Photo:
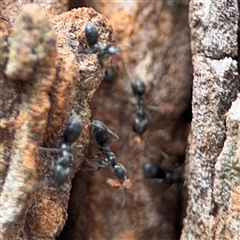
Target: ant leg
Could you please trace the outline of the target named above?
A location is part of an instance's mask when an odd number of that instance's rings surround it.
[[[93,168],[89,168],[85,170],[94,171],[98,171],[98,168],[96,168],[96,164],[94,164],[88,159],[85,160],[85,161],[88,165],[92,167]]]
[[[109,166],[111,164],[108,163],[104,165],[104,161],[103,164],[101,164],[103,160],[102,159],[100,163],[93,164],[92,161],[91,162],[88,158],[87,160],[85,160],[89,165],[93,167],[93,169],[92,170],[90,169],[88,170],[92,171],[98,171],[102,168],[105,168]],[[96,167],[97,165],[97,169]]]
[[[94,156],[92,157],[87,158],[89,159],[93,159],[99,157],[101,154],[101,152],[98,153]]]
[[[122,208],[126,206],[126,198],[127,190],[126,192],[127,188],[126,190],[125,186],[123,186],[122,191],[122,201],[121,206]]]
[[[51,163],[49,167],[49,168],[52,172],[54,170],[55,164],[54,160],[52,158]]]
[[[104,68],[103,57],[102,55],[98,54],[97,55],[97,59],[98,57],[99,64],[102,70]]]

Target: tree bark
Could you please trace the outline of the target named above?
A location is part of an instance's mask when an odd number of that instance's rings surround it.
[[[52,64],[45,64],[44,70],[48,66],[54,78],[48,80],[48,88],[43,90],[46,99],[45,110],[40,108],[44,104],[31,102],[27,104],[28,91],[32,92],[31,82],[38,82],[35,78],[35,71],[39,71],[38,79],[46,79],[42,75],[42,69],[38,69],[38,57],[31,56],[27,63],[18,52],[25,53],[30,49],[41,49],[41,44],[37,41],[32,43],[26,19],[30,19],[33,28],[37,28],[34,12],[25,11],[26,17],[19,17],[15,22],[15,17],[9,18],[17,26],[13,28],[2,21],[5,29],[2,66],[4,71],[1,78],[6,98],[2,98],[3,113],[1,128],[3,135],[2,196],[13,196],[14,212],[12,218],[6,219],[2,233],[6,238],[17,239],[52,239],[59,234],[68,218],[66,226],[59,239],[118,239],[165,238],[178,239],[181,231],[181,221],[184,211],[184,201],[181,194],[185,191],[179,184],[161,184],[158,179],[146,179],[142,168],[145,163],[154,162],[169,172],[173,172],[175,165],[182,164],[185,153],[189,122],[185,115],[189,110],[191,95],[191,73],[186,5],[180,2],[176,5],[167,1],[163,2],[133,2],[131,6],[132,12],[125,5],[113,3],[102,5],[102,13],[110,18],[112,13],[111,23],[115,29],[115,41],[126,50],[129,49],[124,60],[129,71],[127,75],[122,61],[110,63],[119,69],[117,81],[111,86],[103,84],[92,103],[92,113],[95,119],[103,121],[109,128],[120,136],[121,142],[110,145],[118,160],[126,167],[133,187],[126,192],[126,206],[122,207],[122,191],[113,188],[106,182],[107,178],[114,178],[110,168],[99,172],[79,171],[74,178],[70,202],[68,202],[71,186],[69,182],[60,188],[52,185],[52,176],[49,167],[54,156],[50,153],[38,153],[38,148],[44,140],[44,147],[56,147],[61,135],[61,130],[66,120],[67,113],[74,109],[81,117],[84,123],[84,129],[80,139],[74,147],[79,151],[80,159],[75,158],[71,166],[71,179],[77,170],[81,169],[84,154],[89,142],[90,111],[88,106],[95,89],[99,86],[102,74],[110,62],[106,59],[103,70],[99,72],[100,67],[95,55],[77,56],[65,41],[69,41],[76,45],[86,44],[83,31],[85,23],[90,20],[96,24],[99,32],[101,44],[110,42],[112,31],[105,18],[91,10],[79,9],[56,16],[48,15],[53,31],[49,29],[53,39],[52,41],[46,41],[46,49],[53,48]],[[133,134],[131,125],[136,115],[136,99],[132,92],[131,83],[138,77],[142,78],[147,86],[147,92],[144,98],[145,105],[154,105],[156,110],[147,114],[149,123],[146,133],[141,137]],[[32,150],[27,154],[19,147],[21,136],[32,132],[37,128],[39,139],[33,143],[34,136],[27,138]],[[10,173],[22,183],[20,190],[17,184],[7,188],[6,182],[11,182]],[[26,118],[22,119],[22,113],[19,109],[25,110],[28,105],[31,111],[26,113]],[[31,120],[36,110],[39,114],[36,123]],[[97,154],[97,147],[93,148],[87,157]],[[41,15],[41,20],[48,26],[47,20]],[[26,171],[26,167],[29,178],[21,177]],[[2,204],[1,208],[7,212],[9,208]],[[19,118],[19,124],[15,127],[15,121]],[[44,31],[40,25],[37,32]],[[20,33],[25,30],[26,38]],[[22,129],[23,124],[27,121],[27,126]],[[18,156],[18,160],[14,161],[14,155]],[[29,123],[36,124],[29,128]],[[53,35],[54,30],[56,37],[56,41]]]
[[[193,64],[193,91],[192,108],[193,116],[189,143],[188,162],[188,189],[189,197],[187,211],[187,216],[184,222],[184,226],[181,239],[240,239],[239,233],[240,221],[239,202],[236,200],[239,195],[239,148],[238,144],[239,140],[239,120],[235,117],[239,115],[239,97],[236,99],[239,88],[239,81],[237,57],[238,57],[238,37],[239,11],[237,1],[199,1],[191,0],[190,5],[189,20],[191,31],[191,45]]]
[[[1,94],[0,147],[1,158],[0,165],[1,195],[0,214],[1,222],[0,231],[3,239],[96,239],[227,239],[239,239],[239,134],[239,67],[238,36],[239,14],[238,1],[191,1],[188,12],[188,1],[133,1],[129,2],[99,1],[90,3],[100,14],[89,8],[80,8],[67,12],[67,2],[40,2],[45,12],[36,4],[26,6],[17,1],[3,1],[1,15],[14,23],[14,27],[0,19],[1,34],[0,79]],[[92,140],[90,122],[93,118],[99,120],[120,137],[120,141],[108,144],[118,159],[126,168],[133,187],[125,189],[125,205],[122,207],[123,193],[122,188],[114,189],[108,180],[116,178],[110,168],[94,171],[85,170],[90,158],[98,152],[97,144]],[[51,168],[52,161],[56,159],[57,153],[39,151],[40,145],[51,149],[57,146],[68,115],[73,110],[83,121],[83,131],[80,138],[72,147],[74,158],[70,165],[71,173],[67,183],[59,187],[54,183]],[[94,22],[98,29],[100,45],[115,42],[123,49],[123,60],[117,61],[107,57],[101,65],[95,54],[78,54],[68,43],[85,46],[84,25],[89,21]],[[169,184],[157,179],[147,179],[142,167],[147,163],[155,163],[167,173],[174,173],[179,165],[183,170],[191,119],[189,106],[192,105],[192,122],[185,168],[188,184],[187,190],[180,183]],[[148,123],[146,132],[142,136],[132,133],[132,121],[136,118],[137,100],[131,89],[131,83],[140,78],[146,84],[147,90],[143,97]],[[105,70],[110,66],[118,72],[114,83],[102,82]],[[190,44],[192,53],[193,85],[190,51]],[[187,191],[189,196],[187,210],[185,214]],[[189,40],[188,14],[191,33]],[[92,164],[98,165],[97,158]],[[191,104],[191,89],[193,94]]]
[[[1,195],[0,214],[1,224],[0,229],[2,239],[54,239],[60,233],[64,226],[67,218],[67,211],[71,182],[75,172],[79,169],[83,160],[83,153],[89,142],[89,135],[90,115],[89,102],[95,90],[98,86],[105,70],[99,71],[100,65],[96,56],[80,56],[77,61],[73,50],[68,44],[69,40],[74,45],[85,42],[83,27],[90,18],[97,23],[101,34],[102,41],[106,42],[110,40],[111,29],[106,19],[92,9],[83,8],[47,18],[41,7],[37,4],[30,4],[25,6],[12,26],[8,23],[1,20],[1,122],[0,126],[1,136]],[[47,152],[43,153],[38,150],[43,143],[45,147],[57,147],[67,116],[72,111],[79,115],[83,123],[83,129],[80,139],[71,147],[80,153],[71,161],[71,174],[67,183],[59,187],[53,181],[51,170],[51,164],[58,155]]]

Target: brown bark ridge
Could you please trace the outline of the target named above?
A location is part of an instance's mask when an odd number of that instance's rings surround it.
[[[53,0],[55,1],[49,0],[44,1],[40,0],[25,0],[21,1],[15,0],[1,0],[0,3],[1,8],[0,9],[0,16],[6,17],[9,21],[14,22],[19,14],[19,13],[26,4],[31,3],[36,3],[42,7],[46,12],[45,14],[59,14],[68,10],[69,1],[67,0]]]
[[[191,44],[193,68],[193,89],[192,110],[193,116],[189,141],[188,164],[188,191],[189,197],[187,211],[187,216],[184,222],[184,226],[181,239],[240,239],[239,229],[240,225],[239,202],[239,186],[240,182],[239,173],[239,120],[237,116],[239,116],[239,95],[236,101],[236,99],[239,88],[238,64],[236,60],[238,55],[238,31],[239,11],[237,1],[199,1],[191,0],[190,5],[189,20],[191,31]]]
[[[180,184],[163,184],[157,179],[148,179],[144,176],[143,167],[145,163],[156,163],[166,171],[171,172],[184,161],[189,127],[189,120],[186,116],[191,100],[192,72],[190,61],[189,31],[187,15],[188,11],[187,4],[182,1],[135,1],[127,2],[106,1],[90,2],[98,11],[108,18],[113,28],[113,39],[123,50],[123,57],[129,73],[128,77],[122,61],[114,63],[118,71],[116,80],[112,83],[103,82],[95,93],[91,105],[93,118],[103,121],[107,127],[119,136],[120,140],[109,144],[118,161],[126,167],[128,176],[132,183],[132,188],[126,190],[126,204],[122,208],[122,191],[111,187],[107,182],[107,178],[115,178],[110,167],[93,173],[80,171],[74,178],[68,212],[69,216],[66,226],[59,239],[150,239],[169,239],[174,240],[180,237],[184,211],[183,196],[186,191]],[[131,81],[141,78],[148,87],[144,96],[145,108],[147,112],[148,124],[146,132],[140,137],[132,132],[132,122],[136,118],[137,104],[131,88]],[[94,156],[98,151],[93,141],[89,156]],[[150,105],[155,106],[154,110],[148,107]]]
[[[83,8],[70,11],[47,19],[45,13],[38,4],[27,4],[22,10],[14,23],[14,27],[4,21],[0,21],[1,33],[1,54],[0,58],[1,70],[0,84],[1,88],[0,102],[1,104],[0,119],[0,170],[1,190],[0,217],[1,221],[0,230],[2,239],[54,239],[61,232],[67,218],[67,210],[72,178],[83,162],[83,153],[89,142],[89,122],[90,115],[89,102],[95,90],[100,83],[103,76],[104,69],[100,70],[100,65],[95,55],[76,55],[68,43],[86,45],[84,33],[84,26],[87,21],[93,21],[98,27],[101,41],[106,42],[110,41],[111,29],[106,19],[92,9]],[[81,136],[72,148],[74,153],[78,153],[71,162],[71,174],[67,182],[62,186],[57,186],[53,181],[50,167],[53,160],[57,158],[57,153],[51,153],[47,151],[42,152],[38,149],[44,143],[44,147],[57,147],[67,116],[71,112],[78,114],[83,123],[83,130]],[[105,65],[109,62],[106,58]]]

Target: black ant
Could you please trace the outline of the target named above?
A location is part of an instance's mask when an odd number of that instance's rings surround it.
[[[53,172],[53,178],[56,184],[60,186],[64,184],[67,180],[70,174],[70,168],[68,167],[72,159],[72,155],[70,151],[71,149],[70,145],[77,141],[81,134],[83,126],[79,116],[74,114],[69,117],[62,135],[60,140],[59,147],[56,149],[49,149],[51,150],[55,150],[59,151],[59,156],[57,160],[55,166],[53,163],[51,168]],[[44,149],[45,151],[45,148],[41,148],[39,149]]]
[[[116,44],[100,45],[97,43],[99,38],[99,36],[97,28],[94,23],[88,22],[85,26],[84,33],[85,31],[85,37],[87,41],[89,48],[83,48],[79,46],[73,44],[69,44],[69,45],[77,48],[78,49],[78,53],[89,54],[97,54],[99,61],[101,66],[103,66],[102,58],[106,55],[114,56],[115,57],[119,58],[121,55],[121,50]]]
[[[57,161],[57,163],[53,168],[53,173],[54,181],[59,185],[63,185],[67,180],[70,174],[70,170],[68,166],[69,165],[72,158],[72,156],[70,152],[70,146],[67,144],[72,144],[77,141],[77,140],[80,136],[82,131],[82,123],[80,119],[77,115],[74,115],[70,116],[67,122],[60,141],[59,148],[60,152],[59,157]]]
[[[184,176],[180,173],[179,172],[173,173],[169,173],[163,170],[158,164],[154,163],[146,163],[143,167],[143,171],[146,178],[154,178],[159,179],[161,183],[179,183],[183,185],[184,186],[186,186],[186,180]]]
[[[72,157],[70,151],[70,147],[64,143],[61,143],[59,147],[60,152],[59,157],[56,164],[53,168],[53,176],[55,183],[59,185],[63,185],[67,180],[70,174],[70,169],[68,166],[70,163]]]
[[[131,85],[133,92],[134,95],[137,96],[137,108],[138,106],[137,112],[137,116],[133,123],[132,127],[134,132],[141,136],[146,130],[147,129],[148,121],[146,118],[146,114],[143,97],[146,92],[146,85],[143,80],[139,79],[135,81],[132,81],[131,78],[128,68],[125,62],[122,63],[124,63],[123,65],[125,69],[126,73],[128,77],[131,81]]]
[[[75,115],[71,115],[68,120],[67,122],[61,138],[61,140],[60,142],[68,143],[71,144],[77,141],[77,140],[80,136],[82,131],[82,123],[79,117],[80,116]]]
[[[105,126],[105,124],[100,121],[96,120],[95,120],[91,122],[92,128],[92,130],[94,137],[98,143],[98,147],[101,153],[102,154],[106,156],[105,158],[101,159],[97,169],[98,170],[105,167],[112,166],[113,170],[114,173],[121,183],[122,184],[123,184],[127,177],[126,176],[126,172],[127,174],[125,167],[121,164],[116,162],[116,160],[117,160],[115,155],[112,151],[110,147],[103,146],[110,140],[110,136],[113,136],[116,140],[119,137],[115,134]]]
[[[134,82],[132,82],[132,89],[135,96],[136,94],[138,98],[138,102],[137,117],[133,123],[133,131],[138,134],[141,135],[144,133],[147,127],[148,121],[145,117],[145,111],[144,106],[143,95],[144,95],[146,90],[146,86],[144,82],[142,80],[138,80]]]

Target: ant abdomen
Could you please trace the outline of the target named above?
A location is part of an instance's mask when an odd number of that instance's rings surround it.
[[[141,118],[136,118],[133,123],[133,131],[138,134],[141,135],[144,133],[147,127],[148,122],[147,119],[144,119],[140,117]]]
[[[79,117],[80,116],[75,115],[71,115],[68,120],[65,128],[62,135],[62,142],[71,144],[77,141],[77,140],[80,136],[82,131],[83,126],[81,121]]]
[[[116,70],[115,70],[112,68],[107,68],[105,72],[105,77],[103,79],[104,82],[113,83],[115,81],[117,74]]]
[[[99,37],[97,28],[96,28],[95,24],[94,24],[90,22],[89,22],[85,25],[85,29],[84,30],[86,39],[89,46],[90,47],[91,47],[97,43]]]
[[[122,164],[118,163],[114,165],[113,168],[114,173],[120,181],[122,184],[126,179],[127,172],[125,168]]]
[[[92,130],[94,137],[99,145],[100,146],[102,146],[106,143],[112,139],[109,138],[112,138],[114,140],[118,140],[119,138],[119,137],[105,126],[105,124],[100,121],[96,120],[93,120],[91,124],[92,124]]]

